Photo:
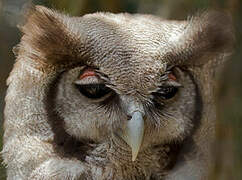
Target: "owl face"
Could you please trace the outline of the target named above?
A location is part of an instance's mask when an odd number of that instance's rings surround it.
[[[194,83],[189,75],[177,68],[168,71],[161,75],[161,80],[153,90],[146,94],[139,93],[139,90],[140,82],[134,80],[132,83],[133,88],[131,93],[126,93],[125,90],[131,90],[129,88],[123,89],[113,85],[112,81],[107,81],[108,76],[104,76],[105,80],[101,79],[104,74],[94,70],[95,75],[85,77],[81,79],[83,73],[85,73],[88,68],[84,67],[77,67],[62,74],[58,87],[58,91],[56,99],[56,109],[64,119],[65,123],[65,129],[72,135],[79,138],[89,138],[98,142],[104,141],[111,137],[112,133],[118,132],[119,129],[122,129],[126,122],[130,120],[130,116],[127,112],[125,104],[129,99],[140,104],[143,108],[145,128],[144,138],[148,141],[146,145],[155,144],[178,139],[183,136],[187,129],[191,129],[191,122],[195,112],[193,109],[196,99],[196,89]],[[176,70],[175,80],[169,78],[169,76]],[[186,83],[186,88],[180,83]],[[128,73],[126,77],[130,77]],[[151,78],[154,74],[150,74]],[[145,73],[146,68],[143,69]]]
[[[24,54],[31,62],[32,67],[55,79],[52,83],[51,90],[54,94],[53,99],[47,99],[53,103],[52,111],[56,112],[59,118],[63,120],[64,131],[78,139],[87,139],[98,143],[109,142],[114,136],[123,140],[130,146],[136,158],[139,151],[153,146],[182,140],[190,134],[196,120],[201,115],[202,107],[202,101],[196,78],[193,72],[194,67],[198,69],[211,60],[221,51],[225,49],[225,45],[231,38],[220,21],[214,21],[219,16],[211,13],[196,17],[189,21],[167,21],[153,16],[103,13],[98,13],[84,16],[79,18],[66,16],[52,11],[43,7],[37,7],[37,11],[29,15],[28,21],[22,30],[25,34],[22,39],[19,55]]]
[[[64,71],[59,77],[55,109],[64,120],[65,131],[79,139],[85,138],[90,139],[98,143],[109,141],[114,135],[123,136],[126,142],[130,143],[128,139],[132,139],[126,128],[141,138],[136,139],[133,143],[144,149],[151,146],[182,140],[188,134],[193,125],[192,121],[196,114],[195,108],[199,95],[196,89],[196,84],[189,72],[181,67],[169,63],[163,58],[168,48],[167,41],[170,43],[177,37],[169,37],[166,29],[171,29],[176,32],[181,31],[185,24],[174,25],[173,22],[165,23],[161,26],[161,19],[155,19],[150,21],[151,16],[138,16],[103,14],[86,15],[77,22],[76,26],[82,26],[84,21],[88,22],[85,27],[84,37],[90,37],[87,49],[93,51],[86,64]],[[140,112],[142,117],[141,124],[135,123],[128,128],[128,124],[131,120],[135,111]],[[90,36],[90,31],[93,36]]]

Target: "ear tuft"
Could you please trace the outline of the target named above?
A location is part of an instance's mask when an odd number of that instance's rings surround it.
[[[226,50],[231,50],[235,37],[234,36],[232,19],[228,14],[216,11],[208,11],[203,13],[199,16],[194,18],[190,23],[193,24],[191,28],[194,28],[194,33],[192,33],[194,40],[200,47],[204,52],[214,53],[219,52]]]
[[[233,46],[235,39],[233,26],[232,19],[228,14],[222,12],[216,11],[204,11],[206,12],[200,13],[188,20],[188,23],[180,37],[178,41],[174,43],[176,54],[173,58],[173,61],[176,61],[177,64],[192,65],[202,65],[206,63],[212,59],[216,59],[215,57],[225,53],[228,53],[232,51]]]
[[[61,65],[74,58],[73,50],[77,45],[78,41],[75,35],[69,30],[68,25],[69,17],[47,8],[42,6],[34,6],[36,7],[31,7],[26,10],[26,16],[24,24],[20,28],[24,35],[21,40],[21,42],[18,46],[19,50],[16,51],[18,56],[25,55],[23,56],[28,56],[31,60],[35,60],[39,62],[48,64],[53,65]]]
[[[216,56],[222,53],[227,53],[231,51],[235,40],[233,27],[232,18],[227,14],[222,12],[214,11],[207,11],[203,13],[194,17],[190,22],[191,26],[187,30],[187,38],[193,38],[193,53],[192,64],[203,64],[208,61],[210,57],[214,58]]]

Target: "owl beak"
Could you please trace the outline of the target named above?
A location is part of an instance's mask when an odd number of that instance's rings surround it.
[[[120,134],[123,140],[131,147],[132,153],[132,161],[135,161],[139,152],[143,140],[144,130],[144,124],[143,113],[139,112],[140,111],[136,111],[132,113],[132,118],[129,120],[128,120],[126,125],[121,134]]]

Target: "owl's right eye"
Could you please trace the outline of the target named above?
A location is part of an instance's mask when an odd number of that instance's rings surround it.
[[[96,99],[94,100],[100,99],[111,93],[112,90],[106,86],[102,80],[98,76],[93,68],[84,68],[83,70],[76,81],[75,82],[75,86],[79,91],[82,95],[90,99]]]
[[[111,92],[111,89],[105,86],[105,84],[90,84],[82,85],[76,84],[76,86],[80,93],[88,98],[93,99],[99,99],[103,97]]]

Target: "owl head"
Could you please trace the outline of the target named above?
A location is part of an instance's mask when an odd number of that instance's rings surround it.
[[[127,143],[132,151],[132,160],[136,159],[138,152],[156,145],[182,141],[196,131],[208,115],[204,107],[209,103],[214,103],[214,73],[219,65],[224,61],[225,57],[229,54],[234,37],[231,28],[231,21],[229,17],[221,13],[212,11],[201,13],[185,21],[169,21],[150,15],[141,15],[102,13],[96,13],[78,17],[71,17],[41,6],[37,6],[28,12],[25,25],[21,27],[23,34],[21,42],[15,50],[17,54],[17,61],[8,82],[12,82],[10,86],[23,88],[37,98],[44,97],[42,103],[48,116],[48,121],[57,139],[61,139],[65,136],[70,136],[78,140],[87,140],[97,143],[107,142],[113,139],[120,139]]]

